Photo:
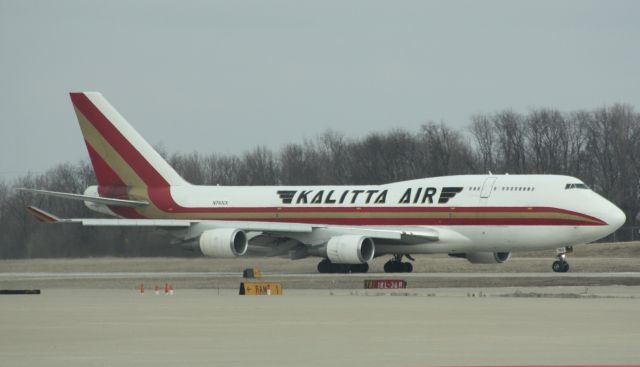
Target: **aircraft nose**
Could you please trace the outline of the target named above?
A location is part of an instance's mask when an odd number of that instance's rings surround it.
[[[606,212],[605,220],[612,229],[614,231],[621,227],[626,221],[626,216],[624,212],[619,208],[613,204],[611,204],[611,208]]]

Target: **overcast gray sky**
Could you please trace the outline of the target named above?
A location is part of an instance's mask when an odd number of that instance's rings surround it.
[[[399,127],[414,131],[427,121],[443,122],[459,129],[466,127],[472,114],[511,108],[525,113],[529,107],[554,107],[566,111],[618,103],[637,105],[640,98],[640,1],[330,1],[122,1],[23,1],[0,1],[0,178],[10,179],[27,171],[39,172],[66,161],[75,162],[87,156],[67,92],[78,90],[101,91],[152,145],[161,143],[170,151],[240,153],[261,144],[276,150],[286,143],[314,137],[330,128],[354,137]]]

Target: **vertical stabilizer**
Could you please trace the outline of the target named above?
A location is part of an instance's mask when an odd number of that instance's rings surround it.
[[[126,120],[99,92],[75,92],[70,94],[71,98],[85,141],[97,179],[99,186],[105,188],[157,188],[184,185],[188,184]]]

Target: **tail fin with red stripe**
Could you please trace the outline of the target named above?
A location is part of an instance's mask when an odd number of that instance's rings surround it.
[[[99,92],[75,92],[70,94],[71,98],[87,147],[99,186],[104,190],[109,188],[113,195],[117,196],[120,190],[122,195],[130,188],[159,188],[171,186],[189,185],[126,120]]]

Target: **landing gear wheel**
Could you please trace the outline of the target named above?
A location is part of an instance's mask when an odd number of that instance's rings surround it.
[[[364,264],[351,265],[351,272],[356,273],[367,273],[369,269],[369,267],[368,263],[362,263]]]
[[[556,249],[556,256],[557,260],[553,262],[552,267],[553,272],[568,272],[570,268],[569,264],[566,260],[566,253],[573,253],[573,246],[567,246]]]
[[[394,254],[393,258],[384,264],[384,271],[387,273],[411,273],[413,270],[413,264],[406,262],[402,262],[402,257],[405,256],[412,261],[415,261],[410,255],[398,254]]]
[[[318,263],[317,269],[319,273],[367,273],[369,269],[368,263],[356,264],[336,264],[327,259],[324,259]]]
[[[328,259],[324,259],[318,263],[317,269],[319,273],[328,273],[332,272],[333,264]]]
[[[333,273],[337,273],[346,274],[350,272],[350,270],[351,266],[347,264],[332,264],[333,268],[332,274]]]
[[[384,269],[385,273],[395,273],[399,272],[400,265],[398,264],[402,264],[400,262],[392,260],[389,261],[384,264]]]
[[[356,265],[356,266],[358,269],[358,271],[353,272],[355,273],[368,273],[369,271],[369,264],[367,263],[363,263],[365,264]]]
[[[394,268],[394,263],[391,261],[389,261],[384,264],[384,272],[387,273],[392,273]]]
[[[384,266],[384,271],[387,273],[410,273],[413,271],[413,267],[411,263],[401,262],[393,260],[386,262]]]
[[[558,261],[554,261],[552,265],[552,270],[555,272],[560,272],[564,273],[569,271],[570,267],[568,262],[564,261],[556,260]]]

